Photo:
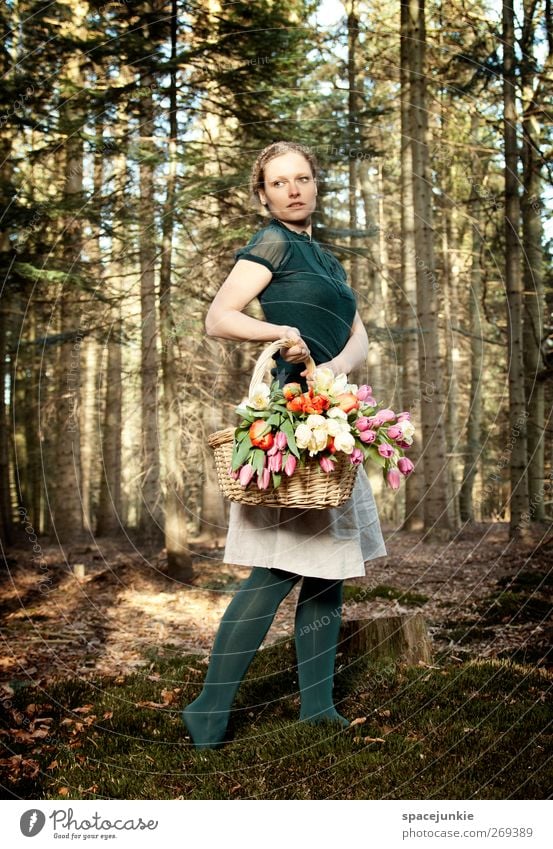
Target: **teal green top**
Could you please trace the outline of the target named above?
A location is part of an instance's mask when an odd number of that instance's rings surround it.
[[[333,254],[305,232],[297,233],[273,217],[269,224],[255,233],[248,244],[235,253],[235,259],[245,259],[260,263],[272,272],[272,279],[258,297],[266,320],[271,323],[296,327],[307,344],[316,365],[330,360],[341,352],[349,338],[357,307],[356,296],[348,284],[346,271]],[[272,370],[273,377],[277,377],[281,386],[288,382],[299,381],[306,390],[308,384],[299,376],[305,365],[288,363],[275,355],[276,368]]]

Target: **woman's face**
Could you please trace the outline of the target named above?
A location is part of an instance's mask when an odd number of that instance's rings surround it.
[[[317,189],[309,163],[301,153],[291,151],[271,159],[264,168],[264,189],[260,189],[259,193],[262,203],[267,203],[267,208],[273,217],[292,225],[305,225],[315,209]]]

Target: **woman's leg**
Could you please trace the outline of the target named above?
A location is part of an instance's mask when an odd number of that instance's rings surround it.
[[[215,638],[203,689],[199,697],[183,710],[182,718],[197,748],[211,748],[221,743],[225,735],[231,708],[237,690],[256,652],[269,629],[280,604],[301,577],[283,570],[254,567],[249,577],[243,582],[224,613]]]
[[[341,612],[343,580],[334,581],[313,577],[304,577],[296,610],[295,627],[295,638],[301,699],[300,720],[315,722],[326,720],[335,720],[345,727],[349,725],[349,721],[338,713],[334,705],[332,693],[334,676],[334,667],[341,620]]]

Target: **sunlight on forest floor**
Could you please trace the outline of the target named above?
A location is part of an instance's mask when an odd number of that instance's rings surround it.
[[[0,588],[0,599],[6,613],[2,630],[5,641],[0,673],[3,680],[26,679],[35,682],[70,676],[121,675],[149,663],[153,653],[170,659],[189,653],[208,655],[220,619],[239,583],[249,574],[249,567],[233,567],[218,560],[223,550],[197,547],[194,586],[176,583],[165,576],[163,552],[148,558],[125,542],[124,546],[113,540],[101,539],[68,551],[70,567],[60,557],[59,548],[43,545],[44,562],[41,570],[30,561],[28,549],[12,550]],[[458,535],[453,544],[421,543],[418,533],[387,533],[388,556],[367,563],[367,577],[346,581],[347,585],[371,587],[371,596],[362,601],[345,598],[342,618],[364,618],[418,611],[424,615],[436,648],[447,648],[460,657],[492,657],[527,649],[535,660],[546,653],[551,627],[548,587],[539,576],[546,573],[551,544],[540,549],[509,543],[507,525],[490,523]],[[265,646],[292,635],[299,585],[282,603],[265,641]],[[520,587],[506,593],[506,581],[520,578],[524,575],[526,595],[520,596]],[[85,577],[77,578],[72,569],[79,563]],[[497,593],[504,608],[498,611]],[[529,572],[537,577],[528,583]]]

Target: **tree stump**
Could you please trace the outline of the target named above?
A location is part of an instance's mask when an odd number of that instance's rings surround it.
[[[419,661],[430,662],[432,657],[432,647],[424,617],[419,613],[377,617],[369,619],[350,619],[342,621],[338,651],[347,656],[367,656],[372,660],[391,659],[411,665],[416,665]]]

